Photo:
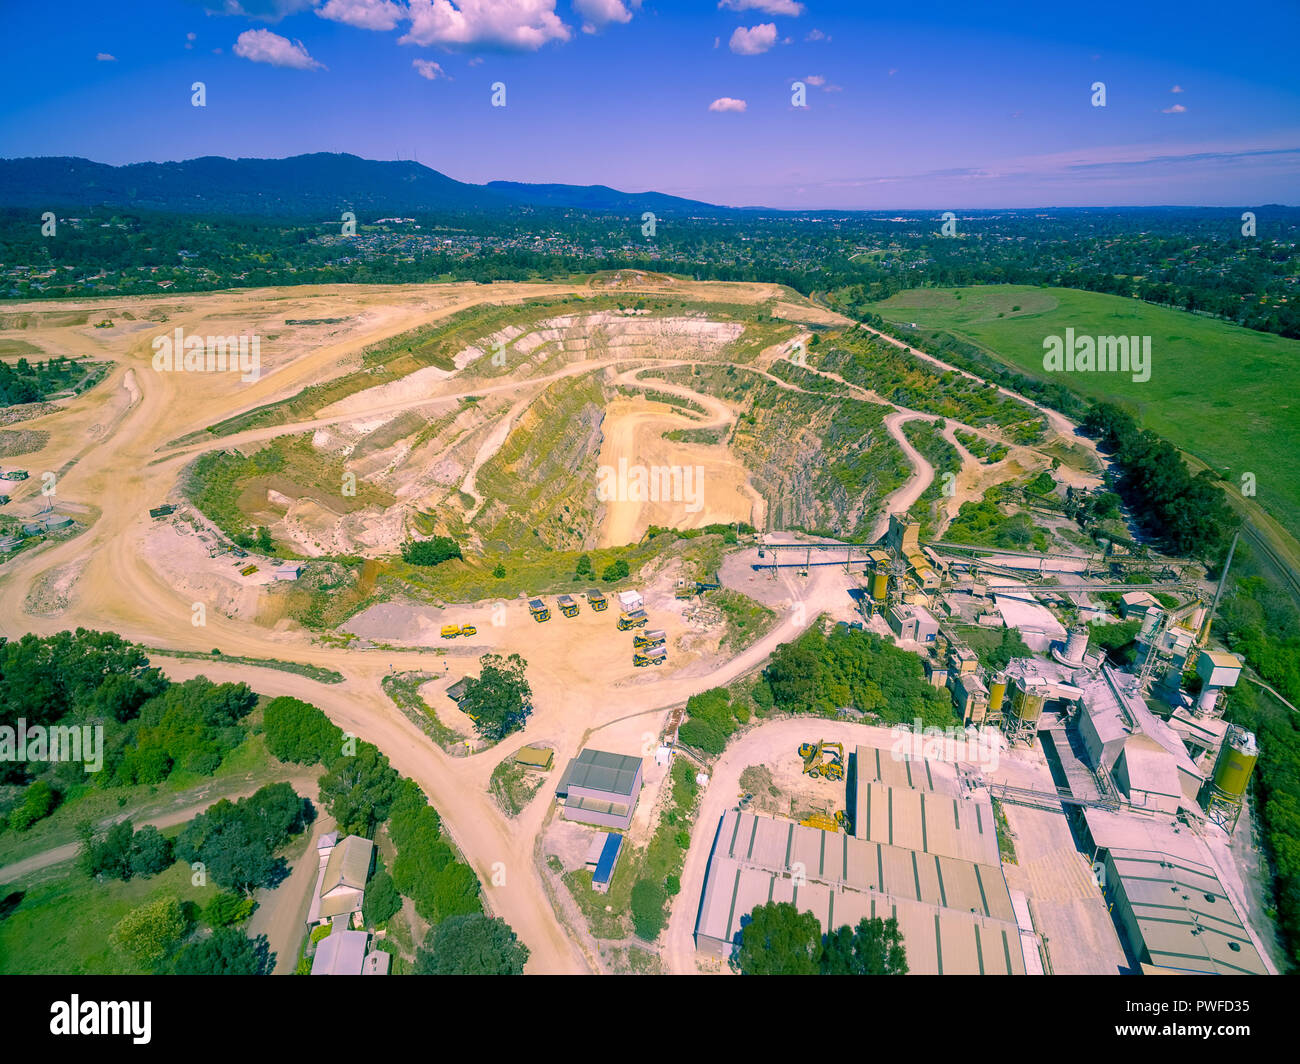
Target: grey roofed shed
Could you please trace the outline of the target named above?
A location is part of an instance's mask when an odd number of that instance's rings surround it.
[[[572,787],[631,797],[642,763],[640,758],[585,748],[577,757],[571,760],[557,787],[557,795],[564,798]]]

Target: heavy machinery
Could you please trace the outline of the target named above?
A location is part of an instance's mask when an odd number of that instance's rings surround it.
[[[595,612],[601,612],[607,609],[608,602],[603,593],[598,589],[588,589],[585,594],[591,608]]]
[[[257,572],[259,567],[256,565],[248,565],[240,570],[240,575],[245,576],[249,576]]]
[[[679,600],[691,599],[696,593],[696,587],[694,582],[689,582],[685,580],[679,580],[675,589],[675,598]]]
[[[550,610],[540,598],[529,601],[529,608],[530,614],[535,621],[539,622],[544,622],[550,619]]]
[[[837,810],[833,816],[838,826],[847,834],[852,834],[852,823],[846,811],[842,810]]]
[[[823,740],[816,743],[804,743],[799,748],[799,754],[803,761],[803,772],[814,778],[823,777],[832,781],[838,781],[844,779],[844,753],[843,744]]]
[[[665,646],[662,645],[642,650],[635,650],[633,660],[634,666],[640,667],[663,664],[667,656],[667,650]]]
[[[662,630],[650,630],[636,633],[634,637],[634,649],[639,650],[648,649],[666,644],[666,632]]]
[[[648,616],[643,609],[637,609],[630,612],[626,612],[621,615],[619,620],[617,626],[620,631],[627,631],[633,628],[644,627],[648,622]]]
[[[577,603],[570,595],[560,595],[557,600],[557,604],[563,616],[568,617],[576,617],[580,611]]]
[[[441,638],[455,638],[459,636],[467,636],[474,635],[478,632],[475,625],[465,625],[451,624],[442,626],[441,633]]]

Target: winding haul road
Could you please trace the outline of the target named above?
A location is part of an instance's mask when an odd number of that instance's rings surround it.
[[[339,344],[312,351],[254,382],[152,371],[147,336],[130,343],[109,380],[59,410],[26,425],[50,431],[53,443],[37,459],[60,471],[55,502],[93,503],[99,516],[78,537],[20,554],[0,568],[0,632],[12,639],[28,631],[47,634],[74,626],[111,630],[141,643],[177,649],[285,659],[337,670],[346,678],[334,686],[280,671],[218,661],[160,658],[168,674],[179,680],[203,674],[216,681],[243,681],[266,695],[292,695],[319,706],[337,725],[380,748],[399,772],[417,781],[436,807],[447,831],[482,880],[486,905],[510,924],[530,949],[529,973],[588,972],[590,966],[553,911],[536,864],[535,844],[551,805],[546,786],[516,819],[505,818],[488,794],[492,768],[525,741],[521,735],[477,756],[451,758],[402,715],[381,689],[393,655],[317,645],[301,630],[259,628],[209,610],[205,628],[193,627],[191,602],[169,585],[141,551],[150,523],[146,510],[172,493],[182,467],[201,453],[476,395],[534,391],[549,382],[607,369],[613,362],[633,368],[620,378],[634,385],[644,369],[694,365],[690,360],[624,358],[575,362],[547,375],[464,387],[453,378],[433,385],[425,396],[179,445],[172,443],[231,416],[288,396],[330,375],[341,351]],[[787,580],[791,601],[805,608],[790,610],[769,634],[704,677],[663,676],[650,685],[624,687],[616,699],[575,674],[566,692],[539,691],[530,734],[540,722],[554,731],[558,764],[575,755],[589,733],[615,720],[644,714],[648,731],[658,732],[668,711],[697,692],[728,683],[761,665],[778,645],[793,638],[845,592],[829,569],[797,585]],[[906,439],[901,427],[911,419],[937,420],[935,416],[893,406],[884,423],[915,470],[908,482],[891,496],[876,533],[883,534],[889,509],[907,509],[928,488],[935,471]],[[69,603],[57,617],[34,616],[24,608],[29,594],[44,576],[63,567],[79,571]],[[731,423],[734,411],[713,397],[657,381],[648,386],[681,394],[706,407],[709,424]],[[21,875],[66,858],[60,849],[0,870],[0,879]],[[677,972],[695,970],[682,936],[677,919],[668,961]],[[700,819],[687,869],[697,871],[709,824]],[[499,637],[511,649],[527,648],[527,623],[522,622]],[[19,501],[36,499],[41,480],[36,477],[12,491]],[[791,390],[805,390],[753,365],[736,364]],[[879,403],[882,399],[841,380],[845,395]],[[177,312],[169,325],[202,328],[203,319]],[[412,328],[411,313],[390,321],[387,336]],[[536,288],[537,295],[570,294],[585,290],[552,285]],[[695,900],[687,890],[674,908],[693,911]],[[453,299],[445,315],[472,303]],[[415,669],[429,659],[403,654]]]

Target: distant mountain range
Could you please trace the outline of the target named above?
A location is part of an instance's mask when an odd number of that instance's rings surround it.
[[[205,157],[180,162],[131,164],[116,167],[76,157],[36,157],[0,160],[0,206],[38,208],[83,208],[103,206],[184,213],[277,216],[285,217],[335,215],[344,210],[397,214],[513,210],[522,206],[603,212],[730,213],[732,209],[653,192],[628,193],[605,187],[495,181],[482,185],[461,182],[413,161],[370,161],[350,154],[316,153],[281,159],[236,159]]]

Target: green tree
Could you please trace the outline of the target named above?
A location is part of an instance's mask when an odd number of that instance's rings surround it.
[[[256,533],[256,544],[259,550],[265,553],[271,553],[274,545],[269,528],[265,526],[258,526]]]
[[[9,826],[18,831],[26,831],[31,825],[49,815],[57,804],[57,795],[49,783],[43,780],[36,780],[25,790],[23,802],[9,815]]]
[[[303,764],[313,764],[332,761],[342,750],[343,733],[320,709],[304,701],[288,696],[281,696],[268,703],[263,714],[263,728],[267,749],[279,760]]]
[[[379,869],[372,877],[366,887],[363,902],[363,916],[366,926],[376,928],[390,919],[401,909],[402,901],[391,877],[385,870]]]
[[[523,727],[532,711],[532,692],[525,675],[526,663],[518,654],[507,657],[489,653],[480,658],[480,677],[468,679],[461,705],[462,710],[475,719],[476,731],[488,741],[497,741]]]
[[[221,892],[214,896],[204,908],[202,914],[203,921],[214,929],[232,926],[242,923],[250,917],[257,903],[251,898],[243,897],[236,894]]]
[[[743,975],[817,975],[822,936],[819,921],[813,913],[799,910],[789,902],[769,902],[754,909],[743,928],[735,962]]]
[[[628,564],[624,559],[618,559],[606,567],[600,578],[605,582],[610,583],[624,579],[629,575],[630,571]]]
[[[145,825],[134,833],[131,845],[130,858],[130,875],[146,878],[162,872],[173,863],[171,842],[153,825]]]
[[[270,951],[268,940],[264,934],[251,939],[238,930],[228,927],[217,927],[210,936],[184,946],[173,959],[170,972],[179,975],[270,975],[274,968],[275,954]]]
[[[377,824],[388,818],[391,804],[398,793],[399,776],[387,759],[373,744],[361,742],[354,756],[345,754],[335,759],[320,782],[320,798],[344,834],[371,836]]]
[[[591,560],[588,554],[584,553],[579,557],[576,566],[576,577],[583,578],[591,575],[593,571]]]
[[[80,860],[84,871],[93,878],[112,878],[128,880],[132,873],[131,863],[134,829],[130,820],[124,820],[112,826],[102,834],[97,834],[90,825],[83,825],[78,829],[81,836]]]
[[[479,914],[451,916],[430,931],[423,947],[417,953],[414,973],[424,975],[521,975],[530,952],[504,920]]]
[[[855,930],[846,925],[825,936],[819,968],[821,974],[840,975],[907,975],[908,969],[902,935],[895,917],[885,920],[878,918],[862,918]]]
[[[110,941],[143,965],[151,966],[162,960],[180,940],[187,926],[179,901],[174,896],[163,896],[130,912],[119,921],[110,934]]]
[[[411,565],[435,566],[451,559],[462,559],[462,552],[455,540],[449,537],[436,536],[428,540],[408,541],[402,546],[402,558]]]

